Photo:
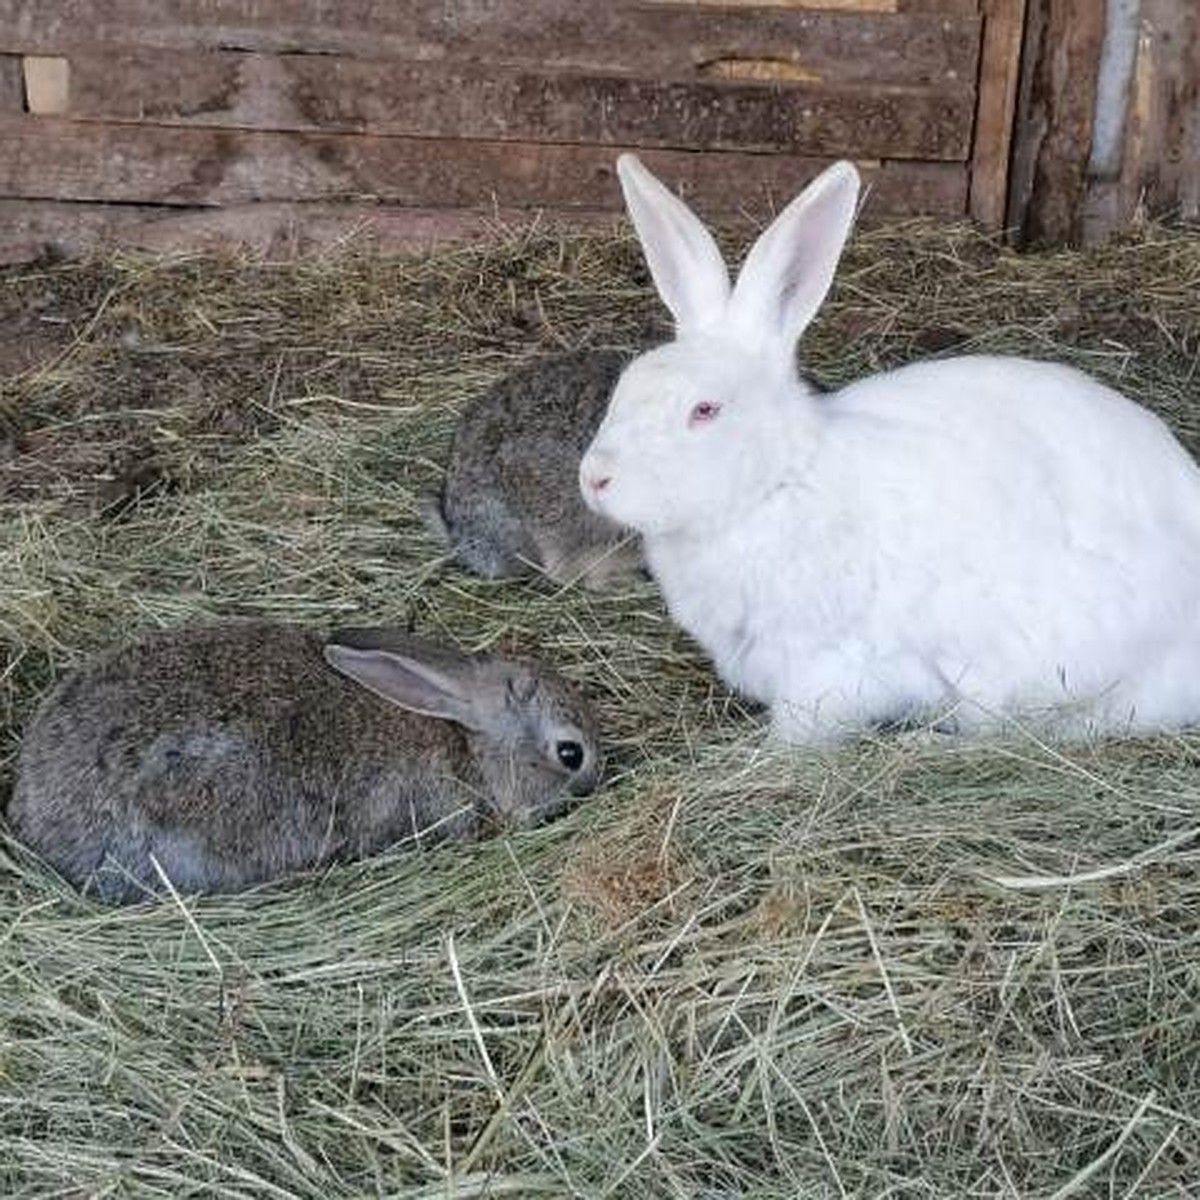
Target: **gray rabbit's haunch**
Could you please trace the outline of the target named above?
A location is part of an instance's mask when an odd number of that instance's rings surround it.
[[[402,842],[417,846],[477,836],[495,826],[534,824],[563,810],[570,795],[589,795],[599,782],[600,760],[595,721],[572,685],[534,661],[462,653],[388,628],[345,630],[326,638],[290,625],[249,623],[174,629],[111,650],[65,677],[43,700],[25,734],[8,818],[16,836],[73,882],[107,901],[132,902],[162,889],[162,874],[181,892],[233,891],[336,861],[353,860]]]
[[[578,489],[578,471],[582,453],[600,425],[614,387],[630,355],[613,350],[583,349],[537,359],[506,375],[467,405],[457,426],[440,490],[423,498],[425,523],[464,568],[486,577],[511,577],[541,571],[557,583],[603,587],[641,576],[642,549],[632,532],[588,510]]]

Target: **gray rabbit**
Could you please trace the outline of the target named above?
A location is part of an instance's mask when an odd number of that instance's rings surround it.
[[[66,676],[43,700],[25,734],[9,816],[14,833],[70,880],[108,901],[132,902],[162,888],[155,862],[180,892],[228,892],[335,861],[352,860],[404,841],[417,846],[477,836],[495,825],[534,823],[565,808],[569,794],[587,795],[598,785],[600,761],[594,720],[575,688],[537,663],[488,655],[468,655],[385,628],[344,630],[327,639],[287,624],[246,623],[208,626],[158,633],[108,652]]]
[[[425,521],[464,568],[488,577],[507,577],[541,571],[560,584],[581,581],[595,588],[623,581],[640,571],[643,561],[635,535],[588,510],[579,494],[578,471],[582,454],[603,419],[614,384],[631,356],[614,350],[583,349],[534,361],[505,376],[471,402],[463,412],[453,440],[441,490],[424,500]]]

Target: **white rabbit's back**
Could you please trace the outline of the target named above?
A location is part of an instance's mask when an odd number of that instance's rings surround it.
[[[785,732],[804,737],[812,709],[823,707],[825,720],[858,725],[961,701],[964,724],[1076,702],[1087,706],[1083,729],[1172,727],[1200,718],[1200,471],[1155,416],[1073,369],[1034,362],[979,357],[916,365],[863,381],[820,401],[825,419],[818,449],[752,521],[698,547],[651,547],[651,561],[674,613],[708,648],[728,681],[770,704]],[[800,714],[791,731],[786,711]]]
[[[623,193],[657,290],[676,320],[676,341],[632,364],[619,381],[604,421],[581,463],[580,481],[590,507],[642,532],[648,564],[674,617],[702,643],[727,681],[770,705],[777,732],[794,740],[820,739],[954,705],[960,725],[985,724],[1002,715],[1037,716],[1065,732],[1163,729],[1200,720],[1200,471],[1157,418],[1071,369],[1023,360],[975,357],[917,365],[857,383],[834,395],[816,398],[795,379],[795,348],[828,292],[857,207],[860,179],[852,163],[834,163],[808,184],[753,243],[732,283],[715,240],[691,210],[634,157],[617,160]]]
[[[930,632],[917,640],[942,676],[989,708],[1023,708],[1097,695],[1109,720],[1141,727],[1200,718],[1200,472],[1163,424],[1151,413],[1079,372],[1065,367],[1020,360],[969,358],[915,366],[849,389],[833,402],[847,406],[830,437],[831,461],[852,458],[870,478],[864,495],[874,507],[872,523],[912,556],[897,568],[908,628]],[[895,416],[897,432],[855,436],[858,421],[888,420]]]

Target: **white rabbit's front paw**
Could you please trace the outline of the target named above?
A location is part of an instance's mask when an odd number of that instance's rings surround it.
[[[830,746],[846,740],[863,731],[862,716],[856,707],[844,704],[831,696],[809,702],[781,701],[771,706],[770,733],[773,739],[793,745]]]

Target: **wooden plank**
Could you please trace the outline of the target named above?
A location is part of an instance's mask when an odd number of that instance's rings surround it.
[[[697,6],[734,7],[773,7],[810,10],[845,11],[860,13],[897,13],[899,0],[656,0],[663,4],[687,4]]]
[[[740,59],[789,61],[828,82],[868,82],[883,85],[970,82],[974,80],[980,26],[974,4],[948,16],[943,11],[882,15],[758,8],[743,11],[635,3],[624,0],[592,5],[572,0],[449,0],[343,0],[337,5],[314,5],[308,0],[207,0],[205,5],[169,0],[0,0],[0,50],[34,54],[96,54],[124,47],[184,51],[223,49],[284,53],[299,52],[432,61],[458,59],[671,78],[690,78],[707,64]]]
[[[970,215],[986,228],[999,229],[1004,223],[1007,201],[1007,178],[1012,139],[1025,11],[1025,0],[984,0],[984,29],[979,76],[969,206]]]
[[[649,4],[735,9],[740,8],[769,9],[776,8],[814,12],[840,12],[858,15],[869,14],[900,14],[918,12],[956,15],[973,14],[979,11],[980,0],[645,0]]]
[[[0,114],[15,114],[24,111],[23,75],[20,55],[0,55]]]
[[[795,10],[841,12],[857,14],[894,14],[916,12],[931,12],[956,15],[973,14],[978,11],[979,0],[649,0],[649,2],[664,5],[686,5],[696,7],[753,8],[761,9],[782,8]]]
[[[292,201],[365,199],[418,206],[471,207],[485,206],[559,209],[621,207],[613,166],[618,148],[439,139],[242,131],[92,123],[46,118],[0,118],[0,195],[16,198],[222,206],[270,200]],[[792,196],[827,160],[790,155],[653,151],[644,157],[715,213],[762,213]],[[875,177],[877,211],[963,213],[966,170],[961,164],[913,163],[867,174]]]
[[[757,82],[677,82],[564,72],[532,72],[471,63],[399,63],[326,56],[270,56],[222,52],[186,55],[162,52],[72,57],[72,118],[287,130],[340,130],[385,135],[763,151],[943,160],[967,158],[974,102],[969,87],[886,89],[875,87],[770,86]]]
[[[1008,221],[1023,244],[1077,242],[1081,235],[1096,90],[1105,18],[1105,7],[1094,0],[1028,0],[1022,71],[1010,179]]]
[[[609,208],[433,208],[361,203],[256,203],[220,209],[129,204],[14,200],[0,200],[0,265],[25,262],[44,257],[75,257],[101,247],[122,247],[155,252],[245,249],[277,259],[289,259],[353,242],[377,252],[420,251],[445,242],[492,239],[528,229],[606,231],[619,229],[622,215],[612,194]],[[960,216],[965,192],[965,172],[962,167],[884,163],[870,172],[866,222],[898,212],[923,211]],[[763,206],[756,220],[744,209],[719,212],[708,208],[706,191],[705,209],[725,224],[758,227],[773,209]]]
[[[1111,117],[1119,116],[1120,102],[1126,100],[1119,141],[1092,155],[1083,222],[1084,241],[1098,241],[1136,220],[1142,214],[1174,213],[1192,221],[1200,217],[1200,10],[1168,0],[1143,0],[1139,10],[1131,73],[1125,96],[1110,91],[1105,98],[1118,109]]]
[[[70,71],[68,60],[62,57],[29,55],[22,59],[25,105],[28,112],[38,115],[65,115],[70,109]]]
[[[975,14],[946,17],[929,14],[886,16],[853,16],[758,9],[746,12],[681,10],[649,13],[631,22],[621,36],[611,41],[606,63],[582,63],[588,69],[624,70],[641,75],[688,78],[696,72],[719,72],[724,64],[763,61],[783,62],[807,73],[808,77],[830,83],[869,83],[881,86],[949,86],[974,83],[982,21]],[[652,25],[646,29],[635,45],[627,44],[640,25]]]
[[[1200,13],[1194,5],[1183,5],[1165,0],[1144,0],[1140,13],[1143,34],[1139,52],[1139,100],[1135,114],[1139,124],[1138,143],[1123,174],[1126,192],[1131,201],[1142,200],[1151,214],[1175,210],[1188,219],[1200,217]]]

